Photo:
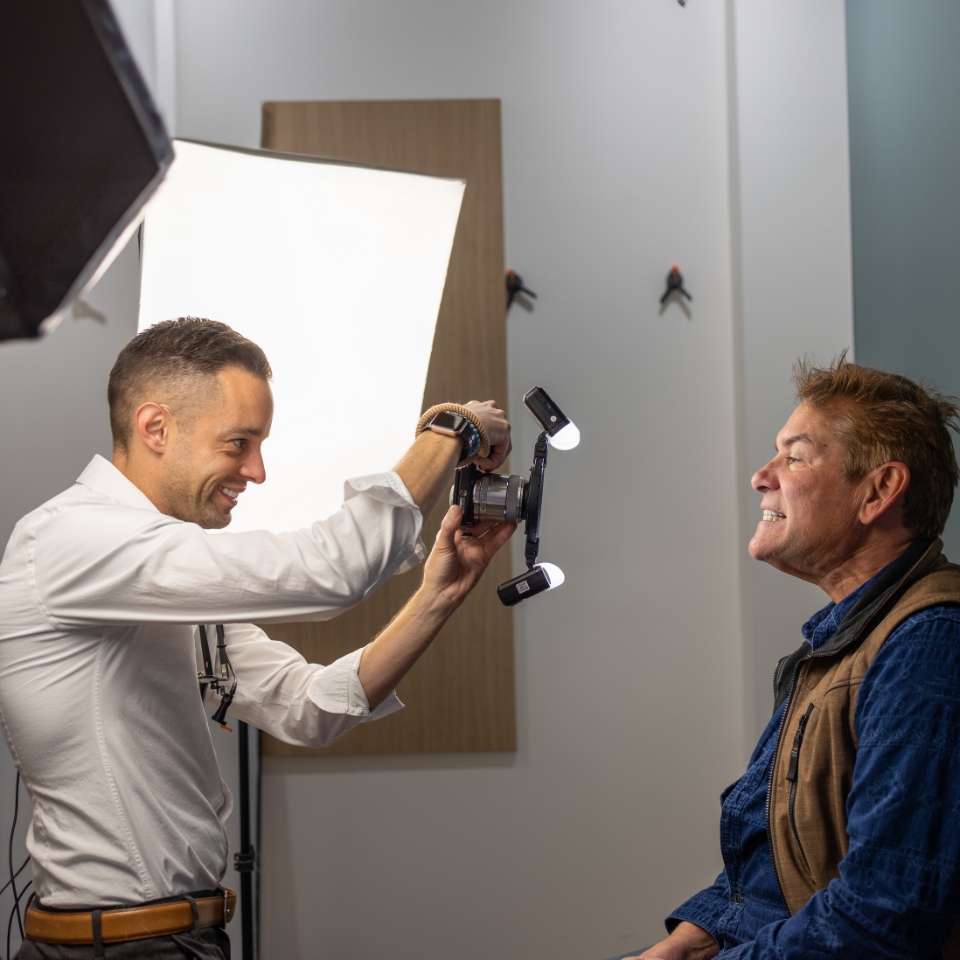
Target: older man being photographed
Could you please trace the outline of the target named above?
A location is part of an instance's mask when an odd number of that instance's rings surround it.
[[[960,958],[960,567],[946,562],[940,541],[959,475],[949,428],[958,429],[957,404],[900,376],[848,363],[843,356],[826,369],[801,363],[795,374],[799,404],[776,439],[776,456],[752,477],[762,515],[749,547],[752,557],[821,587],[832,601],[803,625],[804,644],[776,667],[774,712],[744,775],[721,795],[720,835],[724,869],[714,883],[676,908],[666,922],[670,936],[639,954],[645,960],[697,960],[716,956],[739,960]]]

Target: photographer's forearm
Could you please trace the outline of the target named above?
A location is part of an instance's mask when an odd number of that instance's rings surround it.
[[[442,495],[447,494],[452,484],[454,470],[462,454],[462,442],[458,439],[425,430],[420,435],[394,468],[395,472],[400,476],[420,510],[423,517],[427,518]]]
[[[455,609],[455,605],[443,600],[434,592],[427,592],[421,588],[374,641],[365,648],[360,661],[358,674],[371,710],[375,709],[390,693],[428,647]]]

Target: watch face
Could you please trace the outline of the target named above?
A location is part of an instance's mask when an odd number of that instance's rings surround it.
[[[431,428],[438,428],[445,432],[449,431],[452,434],[459,433],[465,422],[465,418],[455,413],[447,411],[439,413],[431,420]]]

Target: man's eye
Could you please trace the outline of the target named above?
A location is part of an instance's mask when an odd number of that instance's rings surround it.
[[[797,458],[792,456],[788,456],[784,459],[789,463],[796,463],[800,462],[800,458]]]
[[[237,448],[242,450],[247,442],[246,439],[240,438],[239,439],[235,439],[231,441]]]

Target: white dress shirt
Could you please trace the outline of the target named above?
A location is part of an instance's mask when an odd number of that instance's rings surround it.
[[[72,487],[20,520],[0,563],[0,723],[34,807],[27,843],[32,859],[35,890],[44,906],[60,908],[130,904],[216,887],[225,872],[227,852],[225,821],[234,804],[220,775],[198,682],[197,624],[225,623],[229,657],[239,681],[230,714],[290,743],[316,747],[332,742],[357,723],[387,715],[403,706],[394,694],[371,713],[357,673],[360,649],[326,667],[312,664],[287,645],[271,640],[251,622],[326,620],[361,601],[393,573],[422,557],[421,515],[400,477],[392,472],[348,481],[343,509],[295,534],[211,532],[160,513],[143,493],[107,461],[97,455]]]

